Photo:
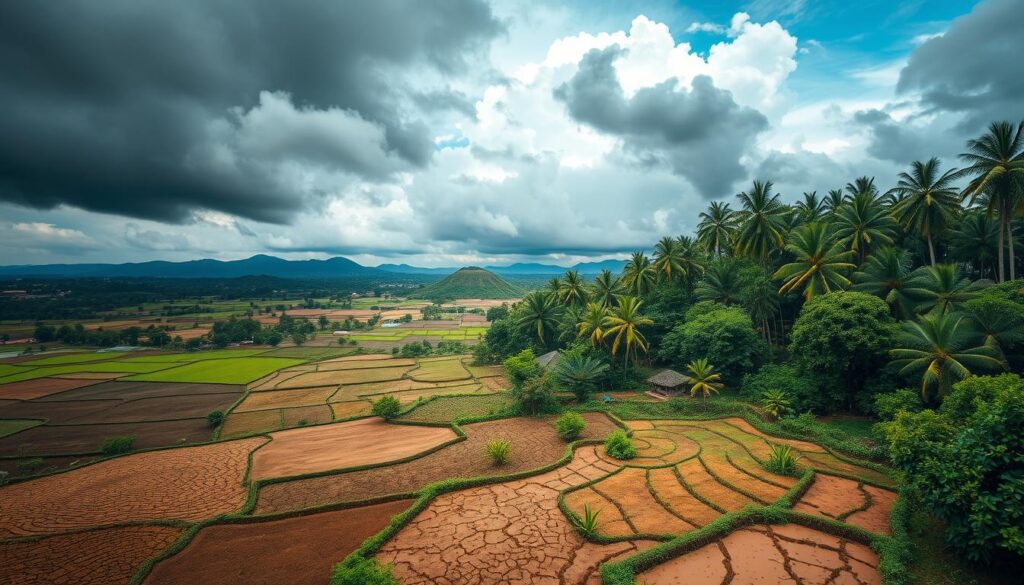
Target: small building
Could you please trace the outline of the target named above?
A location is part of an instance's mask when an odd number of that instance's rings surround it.
[[[544,354],[535,358],[537,363],[541,368],[546,369],[554,365],[558,361],[559,357],[559,352],[556,350]]]
[[[688,392],[691,380],[690,377],[670,369],[666,369],[650,377],[645,381],[651,386],[651,390],[665,395],[677,395],[684,392]]]

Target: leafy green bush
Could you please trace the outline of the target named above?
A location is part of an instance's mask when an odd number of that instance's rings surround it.
[[[375,560],[356,556],[335,565],[330,583],[334,585],[402,585],[394,576],[390,566],[381,567]]]
[[[113,455],[126,453],[132,450],[137,437],[133,435],[127,435],[125,436],[117,436],[106,438],[101,447],[102,453],[106,455]]]
[[[389,395],[385,395],[373,403],[371,411],[373,415],[382,417],[386,420],[391,420],[399,415],[401,408],[400,402],[393,396]]]
[[[535,353],[530,349],[525,349],[515,355],[508,358],[504,362],[507,376],[510,382],[513,387],[522,387],[527,381],[540,376],[543,371],[539,364],[537,363]]]
[[[762,396],[761,404],[765,411],[777,419],[791,410],[791,402],[788,395],[783,390],[766,390]]]
[[[553,386],[548,376],[543,375],[529,379],[520,386],[513,386],[512,395],[523,414],[532,415],[556,412],[561,408],[555,396]]]
[[[893,463],[903,472],[905,483],[937,517],[946,523],[946,539],[951,546],[972,561],[989,561],[1000,555],[1024,556],[1024,432],[1024,380],[1012,373],[994,377],[971,377],[956,384],[939,411],[927,410],[917,413],[899,411],[892,422],[882,424]]]
[[[493,440],[486,444],[485,449],[487,455],[495,466],[500,466],[506,464],[509,458],[511,447],[511,441],[504,439]]]
[[[557,420],[555,424],[557,432],[562,439],[568,441],[572,441],[579,437],[582,432],[586,427],[586,423],[582,416],[576,412],[568,411],[561,415]]]
[[[215,410],[208,413],[206,419],[208,427],[213,428],[217,428],[223,423],[225,416],[223,412],[219,410]]]
[[[727,385],[736,387],[744,374],[752,371],[764,360],[767,353],[767,345],[762,336],[755,330],[748,314],[740,308],[723,306],[716,303],[703,302],[695,305],[687,312],[686,321],[678,324],[663,338],[659,352],[660,357],[682,371],[688,363],[696,359],[705,358],[716,365]]]
[[[617,459],[626,460],[635,458],[637,453],[635,447],[630,439],[624,431],[620,430],[614,430],[607,438],[605,442],[605,448],[607,453]]]
[[[908,388],[904,388],[888,393],[877,394],[875,397],[875,403],[874,410],[877,418],[883,421],[888,421],[893,419],[899,411],[920,412],[924,406],[921,401],[919,392]]]
[[[775,444],[770,444],[771,451],[768,458],[764,463],[764,467],[769,471],[781,475],[797,476],[798,472],[797,462],[791,447],[787,445]]]
[[[767,364],[756,372],[743,377],[740,393],[743,397],[749,400],[761,400],[769,391],[780,391],[785,393],[787,398],[790,402],[789,410],[797,413],[808,412],[825,412],[825,401],[817,384],[811,376],[806,376],[799,373],[790,365]]]

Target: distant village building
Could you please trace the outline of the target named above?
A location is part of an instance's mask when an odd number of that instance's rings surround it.
[[[651,391],[666,395],[677,395],[688,391],[691,381],[690,377],[673,370],[666,369],[652,376],[646,380],[651,387]]]

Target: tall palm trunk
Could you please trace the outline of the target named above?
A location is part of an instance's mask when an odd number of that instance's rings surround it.
[[[935,266],[936,262],[933,239],[930,231],[927,235],[927,240],[929,251],[930,260],[931,266]]]
[[[1012,209],[1008,209],[1006,215],[1007,249],[1008,253],[1009,275],[1011,281],[1015,279],[1015,263],[1014,242],[1012,220]],[[1008,204],[1007,207],[1011,207]]]
[[[1004,249],[1005,231],[1005,215],[1002,211],[1004,206],[1000,205],[1000,213],[998,241],[998,282],[1002,283],[1005,279]]]

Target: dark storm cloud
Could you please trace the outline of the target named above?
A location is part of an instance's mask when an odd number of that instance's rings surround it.
[[[950,155],[950,152],[937,152],[937,148],[946,147],[955,149],[962,141],[958,138],[946,136],[939,140],[928,139],[928,132],[912,128],[895,120],[887,113],[877,109],[856,112],[852,118],[855,123],[868,129],[871,139],[867,149],[868,153],[878,159],[887,160],[901,164],[906,164],[916,160],[922,160],[939,155]]]
[[[1024,17],[1024,3],[1019,0],[989,0],[979,4],[968,14],[955,20],[947,32],[926,42],[912,53],[906,66],[901,72],[897,88],[898,92],[919,91],[926,106],[934,111],[959,112],[965,115],[960,127],[973,135],[980,132],[991,121],[1007,119],[1014,120],[1024,118],[1024,50],[1024,32],[1021,27]]]
[[[617,46],[602,50],[593,50],[584,56],[574,77],[555,90],[555,97],[565,103],[572,117],[601,131],[622,137],[628,149],[637,155],[642,164],[668,163],[676,173],[685,177],[708,199],[717,198],[730,193],[733,184],[747,176],[747,172],[739,160],[751,145],[757,134],[768,127],[767,119],[758,111],[737,105],[730,92],[716,88],[709,76],[694,77],[691,91],[679,90],[675,79],[639,91],[627,100],[617,79],[613,63],[622,52]]]
[[[0,2],[0,199],[41,209],[67,204],[93,210],[167,221],[182,221],[198,208],[214,209],[262,221],[283,221],[344,177],[354,175],[380,181],[401,170],[429,163],[434,148],[425,126],[405,104],[416,102],[417,91],[402,80],[425,68],[445,77],[462,73],[469,57],[502,30],[484,0],[401,1],[397,0],[179,0],[171,3],[152,0],[76,1],[62,2]],[[303,184],[310,171],[329,180]],[[466,107],[449,98],[449,107]]]

